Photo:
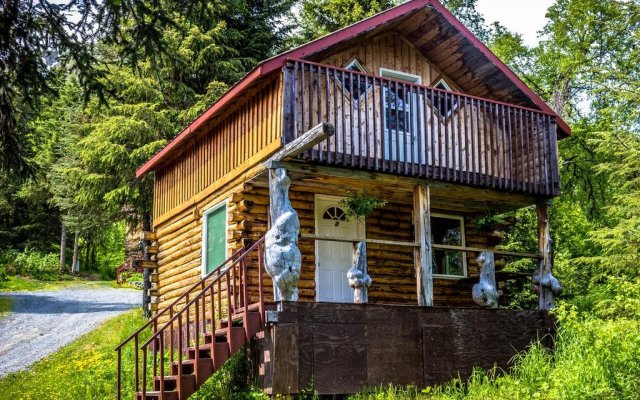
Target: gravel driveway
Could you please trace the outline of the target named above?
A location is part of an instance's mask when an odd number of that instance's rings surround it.
[[[12,314],[0,320],[0,377],[8,373],[26,368],[93,329],[103,321],[140,305],[142,296],[141,291],[125,289],[103,288],[67,288],[51,291],[15,292],[1,293],[0,296],[10,296],[13,300]]]

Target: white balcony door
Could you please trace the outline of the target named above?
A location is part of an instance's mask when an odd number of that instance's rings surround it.
[[[328,241],[316,241],[316,300],[320,302],[335,302],[349,303],[353,302],[353,289],[348,285],[347,272],[353,261],[353,247],[351,243]],[[354,218],[348,219],[344,210],[339,203],[341,198],[333,196],[316,195],[315,202],[316,235],[344,238],[364,238],[364,222],[358,223]]]
[[[417,131],[420,103],[416,90],[412,90],[406,86],[391,84],[387,86],[385,82],[383,89],[384,108],[383,113],[384,141],[385,159],[402,162],[406,161],[417,162],[418,158]],[[393,70],[380,68],[380,76],[410,83],[421,84],[420,76]]]

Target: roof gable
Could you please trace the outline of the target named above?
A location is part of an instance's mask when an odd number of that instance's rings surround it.
[[[320,38],[261,62],[243,78],[233,86],[217,101],[176,136],[162,149],[136,171],[137,178],[158,167],[166,157],[177,149],[179,145],[201,128],[227,105],[263,77],[281,69],[289,59],[304,59],[316,61],[351,45],[366,37],[372,37],[388,30],[394,30],[400,33],[447,75],[453,77],[464,91],[474,95],[539,109],[556,116],[560,132],[566,135],[570,134],[570,128],[551,108],[441,4],[436,0],[412,0]]]

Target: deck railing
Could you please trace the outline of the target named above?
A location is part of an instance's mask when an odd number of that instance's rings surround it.
[[[304,153],[303,157],[315,162],[433,179],[540,195],[554,195],[559,193],[559,179],[557,163],[556,124],[553,116],[544,112],[519,106],[429,87],[418,84],[300,60],[291,60],[284,68],[284,139],[286,144],[323,121],[335,125],[335,135]]]

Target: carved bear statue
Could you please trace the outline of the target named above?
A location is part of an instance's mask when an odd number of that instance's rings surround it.
[[[477,259],[478,263],[481,267],[480,278],[480,282],[475,284],[472,289],[472,296],[475,302],[480,305],[489,308],[498,308],[498,302],[499,294],[496,288],[494,256],[492,252],[485,251],[480,254]]]

